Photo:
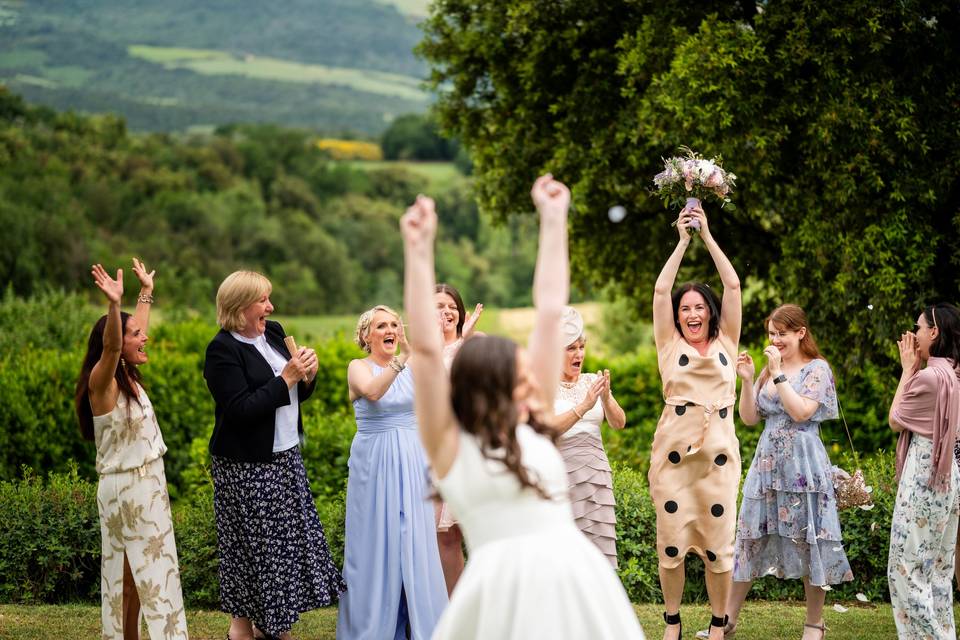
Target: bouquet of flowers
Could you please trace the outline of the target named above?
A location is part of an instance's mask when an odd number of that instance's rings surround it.
[[[719,158],[705,159],[687,147],[681,147],[682,156],[675,156],[664,160],[664,170],[654,177],[654,193],[663,199],[666,206],[674,205],[689,208],[699,205],[700,201],[709,197],[719,201],[721,205],[734,209],[729,197],[735,183],[736,175],[723,169]],[[697,221],[693,221],[694,232],[700,229]]]

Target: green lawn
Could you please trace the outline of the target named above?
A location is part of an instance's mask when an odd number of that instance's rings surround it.
[[[87,605],[37,606],[0,605],[0,638],[7,640],[94,640],[100,637],[99,607]],[[748,602],[742,616],[736,640],[792,640],[800,638],[804,616],[803,603]],[[845,614],[834,611],[828,597],[828,608],[825,614],[829,640],[889,640],[897,637],[889,604],[867,605],[844,603],[850,608]],[[294,628],[294,636],[300,640],[335,639],[336,609],[329,608],[307,613]],[[192,640],[222,640],[225,636],[229,621],[227,615],[219,612],[191,610],[188,614],[188,626]],[[659,640],[664,627],[660,617],[661,607],[657,605],[636,605],[637,614],[649,640]],[[685,622],[684,638],[693,638],[694,633],[708,624],[709,612],[705,605],[690,605],[683,609]],[[954,613],[960,619],[960,607]]]
[[[287,334],[295,337],[298,343],[308,344],[334,337],[342,336],[352,340],[359,314],[354,315],[296,316],[275,315],[271,317],[282,324]],[[525,345],[532,328],[535,315],[534,308],[499,309],[495,308],[487,308],[483,311],[476,330],[489,334],[506,336]],[[594,302],[574,304],[583,317],[590,336],[592,348],[602,352],[603,346],[598,334],[602,311],[602,303]],[[471,306],[468,311],[473,312]]]
[[[422,79],[400,74],[363,69],[347,68],[303,63],[262,56],[238,55],[226,51],[142,45],[128,46],[128,52],[131,56],[160,64],[169,69],[185,69],[205,75],[238,75],[252,78],[288,82],[345,86],[358,91],[425,102],[427,97],[420,87]]]
[[[427,193],[437,193],[447,190],[455,181],[464,179],[463,175],[452,162],[432,161],[386,160],[377,161],[360,160],[343,161],[353,168],[363,170],[375,170],[395,167],[404,169],[424,177],[428,180]]]

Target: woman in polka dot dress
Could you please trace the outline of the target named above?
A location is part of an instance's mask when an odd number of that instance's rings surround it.
[[[723,639],[724,612],[731,583],[736,516],[736,500],[741,467],[738,442],[733,425],[736,376],[735,367],[741,324],[741,291],[737,273],[712,236],[701,206],[682,210],[677,221],[679,240],[656,281],[653,303],[654,330],[665,405],[655,433],[648,479],[657,515],[657,545],[660,578],[666,607],[664,640],[675,640],[681,633],[679,609],[684,585],[684,558],[691,552],[701,557],[706,567],[706,583],[712,614],[710,640]],[[683,255],[690,243],[694,220],[699,222],[701,237],[714,262],[723,284],[723,301],[704,283],[688,283],[671,293]]]

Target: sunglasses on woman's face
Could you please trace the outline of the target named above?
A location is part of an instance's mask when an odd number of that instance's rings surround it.
[[[915,323],[913,326],[912,333],[917,334],[921,328],[919,324]]]

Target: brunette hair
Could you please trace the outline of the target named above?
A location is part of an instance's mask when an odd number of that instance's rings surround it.
[[[103,338],[108,316],[104,315],[96,322],[91,331],[88,341],[87,350],[81,368],[75,391],[75,407],[80,427],[81,435],[88,440],[94,440],[94,430],[92,409],[89,400],[89,379],[93,368],[100,361],[103,351]],[[118,362],[114,376],[120,390],[127,398],[131,398],[139,402],[138,394],[134,385],[141,384],[142,377],[136,366],[127,364],[121,356]],[[127,324],[131,315],[125,312],[121,312],[121,321],[122,335],[126,335]]]
[[[794,304],[785,304],[778,307],[771,312],[764,322],[764,329],[768,330],[769,325],[773,323],[775,327],[781,330],[798,331],[802,328],[806,329],[804,336],[800,339],[798,347],[801,353],[808,358],[826,360],[821,353],[812,334],[805,312],[802,308]],[[759,387],[763,386],[770,375],[767,367],[764,367],[759,378]]]
[[[522,487],[532,488],[544,499],[552,499],[522,464],[521,451],[516,435],[518,413],[512,396],[517,383],[516,361],[517,357],[517,345],[509,339],[495,336],[478,336],[465,342],[454,359],[450,373],[453,410],[462,428],[479,439],[481,452],[485,458],[502,462],[510,473],[515,475]],[[556,432],[540,424],[531,416],[529,422],[531,429],[556,441]]]
[[[704,299],[710,311],[710,318],[708,328],[708,337],[711,341],[719,336],[719,325],[721,308],[722,304],[720,299],[717,295],[707,284],[698,282],[689,282],[682,285],[673,292],[672,297],[673,314],[676,330],[682,333],[678,317],[680,302],[683,295],[690,291],[694,291],[700,294]]]
[[[465,307],[459,292],[453,287],[445,283],[438,283],[435,287],[435,293],[443,293],[449,295],[453,300],[458,312],[458,318],[456,328],[456,336],[462,337],[462,330],[465,320]]]
[[[927,307],[922,311],[928,326],[938,328],[938,336],[931,344],[929,350],[931,356],[952,359],[954,367],[960,366],[960,310],[954,305],[947,303],[939,303]]]

